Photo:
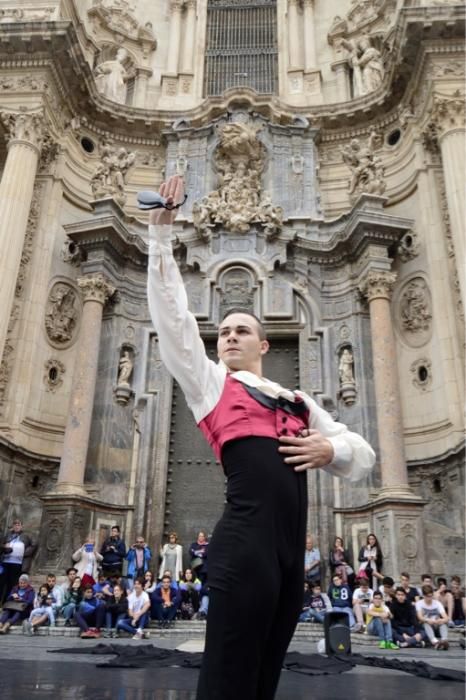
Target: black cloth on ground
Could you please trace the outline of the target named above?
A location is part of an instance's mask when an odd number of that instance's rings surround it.
[[[433,680],[464,682],[466,677],[465,672],[433,666],[423,661],[413,661],[366,656],[354,654],[348,656],[340,655],[329,657],[318,654],[304,654],[297,652],[290,652],[286,654],[283,668],[289,671],[307,675],[332,675],[349,671],[357,665],[369,666],[406,672],[416,676]],[[153,645],[139,645],[105,644],[101,643],[96,646],[60,649],[49,649],[48,652],[74,655],[81,654],[89,654],[116,657],[105,662],[96,664],[97,667],[146,668],[176,667],[196,669],[201,667],[203,653],[184,652],[160,648]]]

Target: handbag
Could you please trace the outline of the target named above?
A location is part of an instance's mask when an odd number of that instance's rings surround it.
[[[195,569],[199,568],[204,564],[204,560],[203,559],[199,557],[196,557],[192,559],[191,564],[191,568],[195,570]]]
[[[16,612],[24,612],[28,608],[29,604],[25,601],[17,601],[12,600],[6,601],[3,605],[3,610],[8,610]]]

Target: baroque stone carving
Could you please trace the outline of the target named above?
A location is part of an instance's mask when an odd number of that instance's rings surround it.
[[[5,110],[0,112],[0,118],[7,131],[6,138],[9,144],[15,141],[19,141],[26,142],[40,151],[45,135],[45,130],[44,115],[43,110],[29,111],[24,107],[20,107],[19,111],[7,111]]]
[[[282,207],[274,207],[269,193],[261,191],[261,177],[265,163],[265,147],[258,138],[259,128],[251,124],[236,122],[223,125],[219,132],[219,143],[214,154],[214,160],[219,176],[219,188],[193,204],[193,222],[198,233],[204,238],[208,238],[211,229],[218,225],[224,226],[226,230],[239,233],[246,233],[254,223],[260,224],[269,236],[275,235],[282,229],[283,215]]]
[[[219,312],[220,320],[230,310],[234,308],[241,308],[253,313],[254,308],[254,283],[249,271],[241,268],[232,268],[223,274],[219,291],[220,299]]]
[[[56,358],[51,358],[44,363],[45,372],[43,378],[47,391],[54,393],[63,383],[63,376],[66,371],[64,364]]]
[[[432,121],[438,129],[441,135],[453,129],[461,128],[465,128],[465,96],[458,90],[450,96],[435,94],[432,113]]]
[[[370,38],[365,34],[363,37],[357,40],[353,40],[341,39],[341,44],[349,51],[349,62],[352,69],[353,91],[353,96],[357,97],[365,95],[374,91],[382,84],[385,73],[381,52],[371,44]]]
[[[136,157],[134,152],[129,152],[123,147],[116,148],[111,141],[107,141],[102,144],[100,151],[101,161],[98,166],[91,179],[91,187],[95,199],[111,196],[122,206],[126,203],[125,185],[125,179],[128,171],[134,163]]]
[[[71,286],[63,282],[56,282],[50,291],[47,303],[45,317],[45,327],[47,336],[49,340],[54,346],[59,347],[67,346],[71,344],[74,338],[79,316],[76,291]]]
[[[431,309],[430,294],[425,279],[418,277],[409,282],[404,288],[401,294],[400,301],[400,315],[402,328],[411,333],[416,333],[428,330],[430,327],[432,318]]]
[[[87,277],[78,278],[77,283],[82,293],[84,302],[95,301],[104,305],[112,297],[116,290],[116,289],[106,278],[103,274],[99,273],[98,274],[86,276]]]
[[[411,231],[404,234],[400,240],[398,244],[397,251],[399,257],[402,262],[407,262],[413,259],[419,255],[419,244],[418,237],[416,233]]]
[[[117,383],[115,394],[116,402],[122,405],[126,405],[128,402],[132,393],[130,386],[130,379],[133,372],[134,364],[134,360],[132,350],[123,346],[119,362],[119,369]]]
[[[79,266],[84,258],[83,251],[80,246],[73,241],[67,238],[64,242],[62,248],[60,252],[61,257],[63,261],[79,268]]]
[[[357,394],[355,378],[354,377],[354,360],[352,348],[348,346],[341,351],[340,355],[338,368],[340,388],[340,396],[346,405],[350,406],[355,403]]]
[[[369,302],[378,298],[384,298],[390,300],[397,277],[396,273],[385,271],[370,270],[360,285],[359,290],[362,295],[367,298]]]
[[[364,193],[382,195],[386,189],[386,185],[384,177],[384,168],[381,157],[375,154],[379,141],[379,137],[375,131],[371,131],[367,146],[361,145],[360,139],[352,139],[349,145],[342,147],[341,151],[344,161],[351,171],[351,177],[348,190],[350,196],[358,195]]]
[[[147,45],[146,50],[155,50],[157,44],[153,32],[151,22],[146,22],[144,26],[140,25],[134,14],[134,4],[125,0],[93,0],[93,5],[88,11],[89,18],[96,26],[100,26],[115,35],[136,41],[140,41]]]
[[[430,360],[424,357],[415,360],[411,365],[410,370],[413,376],[412,382],[415,386],[425,392],[430,386],[432,382],[432,376],[431,369],[432,365]]]
[[[114,59],[105,61],[95,67],[94,72],[97,88],[105,97],[112,101],[124,104],[126,100],[127,90],[127,82],[131,74],[125,68],[124,64],[128,56],[127,51],[123,48],[119,48]]]

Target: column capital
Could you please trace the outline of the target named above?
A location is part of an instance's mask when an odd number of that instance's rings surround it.
[[[397,277],[396,273],[382,270],[370,270],[362,281],[359,286],[359,290],[363,296],[367,298],[369,302],[377,298],[383,298],[390,300]]]
[[[104,305],[112,297],[116,290],[116,289],[103,274],[99,273],[97,274],[78,278],[77,283],[81,291],[84,303],[88,301],[95,301]]]
[[[437,129],[439,137],[451,131],[465,128],[465,96],[458,90],[451,95],[434,94],[433,98],[432,121]]]
[[[46,133],[45,117],[43,109],[31,111],[27,111],[25,107],[20,107],[19,110],[2,110],[0,113],[0,119],[7,131],[6,137],[9,148],[15,143],[22,143],[31,147],[40,153],[41,149]]]
[[[197,0],[186,0],[185,5],[188,10],[193,9],[195,10],[197,6]]]
[[[177,12],[181,12],[184,6],[184,0],[170,0],[170,11],[173,13]]]

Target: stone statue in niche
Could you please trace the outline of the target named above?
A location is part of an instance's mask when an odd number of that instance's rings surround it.
[[[101,161],[94,173],[91,179],[91,187],[95,199],[111,196],[122,206],[126,203],[125,185],[125,179],[128,171],[135,161],[136,154],[132,152],[128,152],[124,147],[116,148],[111,141],[105,141],[101,147]]]
[[[128,56],[127,51],[123,48],[118,49],[115,59],[105,61],[95,67],[94,74],[98,90],[107,98],[112,101],[124,104],[126,100],[127,88],[126,84],[131,74],[126,70],[124,63]]]
[[[122,356],[119,362],[118,386],[125,385],[129,386],[129,380],[133,371],[134,364],[129,352],[130,351],[124,351]]]
[[[345,404],[350,406],[354,404],[356,400],[356,384],[354,376],[354,359],[352,349],[349,347],[345,347],[342,351],[340,355],[338,370],[339,371],[340,395]]]
[[[132,391],[130,387],[130,379],[132,375],[134,367],[134,361],[132,353],[128,348],[123,348],[119,361],[118,370],[117,386],[115,390],[115,398],[117,402],[122,405],[126,405],[131,397]]]
[[[345,39],[341,39],[341,44],[349,51],[349,62],[353,70],[353,93],[354,97],[362,96],[370,93],[374,91],[382,84],[385,72],[383,64],[381,52],[372,45],[369,37],[365,35],[356,42]]]
[[[237,122],[225,124],[219,131],[219,142],[214,153],[214,162],[219,175],[219,188],[193,204],[193,223],[200,236],[208,239],[211,229],[221,224],[226,230],[237,233],[247,233],[252,224],[256,223],[262,226],[269,237],[275,235],[282,229],[283,213],[280,207],[274,207],[270,195],[261,193],[261,178],[265,163],[265,146],[258,138],[259,127],[252,124]]]
[[[68,344],[72,341],[78,318],[78,312],[75,305],[76,301],[76,293],[73,288],[64,283],[57,283],[53,287],[50,293],[45,315],[45,327],[48,338],[54,344]]]
[[[367,146],[362,145],[359,139],[352,139],[349,145],[344,146],[341,150],[342,156],[344,161],[351,171],[351,177],[348,190],[350,196],[357,195],[364,193],[382,195],[386,188],[384,176],[384,167],[381,157],[375,153],[379,139],[378,134],[373,130],[369,137]]]
[[[412,333],[417,333],[429,330],[432,318],[429,295],[425,281],[421,278],[416,278],[409,283],[401,296],[400,307],[401,324],[404,329]]]

